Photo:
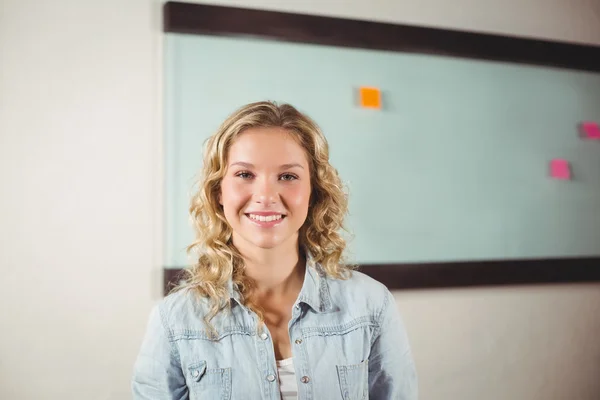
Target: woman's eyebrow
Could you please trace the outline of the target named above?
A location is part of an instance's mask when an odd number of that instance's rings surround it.
[[[251,169],[255,167],[253,164],[245,162],[239,161],[230,164],[230,167],[235,166],[242,166],[240,167]],[[304,169],[304,168],[301,164],[297,163],[291,163],[287,164],[280,165],[280,169],[286,169],[299,168]]]
[[[254,168],[254,165],[250,163],[244,162],[235,162],[230,164],[230,168],[232,166],[240,166],[246,168]]]
[[[289,164],[284,164],[280,166],[280,169],[290,169],[296,167],[303,169],[305,168],[300,164],[298,163],[291,163]]]

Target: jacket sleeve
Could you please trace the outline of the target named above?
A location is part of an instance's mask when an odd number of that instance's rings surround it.
[[[180,362],[178,348],[170,339],[165,326],[163,311],[157,304],[151,312],[141,347],[135,362],[132,380],[133,400],[188,400],[188,391]]]
[[[386,289],[385,301],[379,319],[379,327],[372,345],[369,361],[369,397],[375,399],[414,400],[418,400],[418,383],[416,369],[405,328],[393,295]]]

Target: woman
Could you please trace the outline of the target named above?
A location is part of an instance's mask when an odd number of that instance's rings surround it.
[[[193,197],[190,209],[198,239],[187,249],[198,251],[197,263],[189,270],[187,282],[161,301],[153,310],[135,367],[132,387],[135,399],[368,399],[417,399],[417,377],[406,333],[391,293],[381,284],[343,264],[344,239],[339,234],[347,208],[347,201],[337,172],[329,163],[328,145],[317,124],[290,105],[260,102],[244,106],[229,117],[207,143],[200,189]]]

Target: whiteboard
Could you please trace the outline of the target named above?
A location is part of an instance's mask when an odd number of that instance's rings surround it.
[[[600,142],[580,140],[576,127],[582,120],[600,120],[600,73],[447,57],[272,41],[249,38],[233,38],[169,33],[165,35],[165,253],[164,266],[181,267],[189,264],[184,248],[194,239],[188,213],[190,195],[202,162],[203,143],[232,111],[246,103],[262,100],[287,101],[316,120],[324,132],[331,146],[331,163],[337,168],[350,193],[350,214],[346,223],[353,235],[349,243],[351,260],[359,264],[566,257],[600,255]],[[379,87],[383,95],[383,110],[363,109],[356,104],[356,90],[361,86]],[[568,181],[553,180],[548,177],[548,164],[552,158],[565,158],[571,162],[575,179]]]

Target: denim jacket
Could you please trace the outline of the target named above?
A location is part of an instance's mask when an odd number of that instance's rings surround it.
[[[392,295],[384,285],[355,270],[350,279],[342,280],[326,277],[319,266],[308,261],[303,286],[293,309],[292,317],[288,325],[298,389],[298,399],[332,400],[385,399],[417,400],[417,376],[406,332]],[[203,318],[208,309],[208,302],[190,290],[183,290],[169,295],[153,308],[145,336],[135,364],[132,382],[133,399],[138,400],[181,400],[185,399],[238,400],[281,399],[276,362],[271,336],[266,326],[257,334],[257,316],[241,304],[239,295],[230,284],[231,310],[221,312],[211,321],[219,336],[211,340]]]

